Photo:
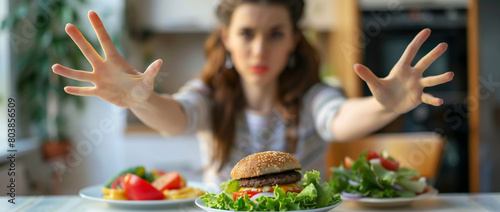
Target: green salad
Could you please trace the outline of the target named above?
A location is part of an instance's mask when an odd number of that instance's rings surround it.
[[[303,177],[301,187],[304,189],[297,193],[289,191],[286,193],[277,185],[271,188],[272,192],[259,192],[262,194],[254,195],[251,199],[247,193],[242,194],[244,195],[233,199],[235,193],[239,192],[240,188],[237,179],[232,179],[221,184],[222,192],[219,194],[207,193],[200,198],[204,201],[206,207],[225,210],[244,211],[278,211],[299,210],[319,208],[334,205],[341,201],[340,195],[335,193],[333,187],[327,182],[319,185],[320,173],[317,171],[306,171]]]
[[[425,177],[421,177],[417,171],[409,168],[399,167],[399,163],[396,161],[385,152],[378,154],[373,151],[369,150],[370,151],[361,153],[358,159],[354,161],[346,157],[344,164],[332,169],[333,174],[329,182],[335,193],[342,193],[342,196],[347,199],[354,199],[366,197],[384,198],[405,197],[414,197],[419,194],[427,192],[431,187],[427,185]]]

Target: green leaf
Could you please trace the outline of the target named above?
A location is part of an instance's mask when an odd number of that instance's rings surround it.
[[[279,211],[300,210],[317,208],[332,205],[337,203],[341,200],[339,195],[333,193],[333,189],[328,183],[324,183],[319,187],[319,172],[315,171],[304,173],[304,189],[299,194],[290,192],[286,193],[280,188],[277,185],[273,187],[273,193],[275,197],[270,197],[260,196],[252,202],[249,199],[247,195],[237,198],[235,202],[224,192],[217,194],[208,193],[201,197],[207,207],[225,210],[231,210],[240,211],[244,210],[267,211]],[[234,180],[225,181],[221,187],[226,191],[234,191]]]
[[[411,197],[415,195],[415,192],[421,192],[426,186],[425,180],[417,181],[411,179],[420,176],[418,172],[412,169],[401,167],[396,171],[386,170],[381,164],[380,160],[374,159],[368,162],[366,159],[367,153],[365,150],[354,163],[351,167],[351,170],[347,170],[342,166],[332,169],[333,175],[329,182],[335,193],[340,193],[344,191],[350,193],[354,193],[361,194],[366,197]],[[392,188],[396,184],[401,186],[406,190],[400,191]],[[387,158],[391,158],[387,152],[382,152],[382,155]],[[354,183],[350,184],[349,181],[354,181],[360,184],[358,186]]]
[[[318,171],[314,170],[312,171],[306,171],[306,172],[303,176],[302,180],[303,182],[302,187],[305,187],[310,184],[314,183],[318,183],[320,179],[320,173]]]
[[[232,192],[237,192],[240,188],[239,184],[237,179],[232,179],[222,183],[220,186],[220,189],[221,187],[223,193],[225,193],[228,197],[232,197]]]
[[[17,8],[14,13],[16,18],[22,19],[26,17],[28,13],[30,5],[29,1],[24,1],[26,2],[21,3]]]
[[[301,201],[311,202],[315,202],[316,197],[317,199],[318,193],[315,186],[312,184],[310,184],[304,188],[297,196],[296,198]]]
[[[426,184],[425,180],[414,180],[408,179],[402,178],[404,179],[399,179],[397,180],[397,184],[401,186],[407,190],[418,193],[422,193],[426,186]]]
[[[326,182],[324,182],[321,186],[323,193],[324,197],[322,199],[318,194],[318,203],[317,207],[325,207],[331,205],[333,205],[337,203],[341,200],[340,195],[335,193],[333,187],[329,186],[330,185]]]
[[[411,178],[420,176],[419,172],[417,171],[409,168],[403,167],[399,167],[397,171],[398,177],[405,178]]]
[[[8,29],[12,29],[14,25],[14,17],[7,17],[6,19],[2,20],[1,27],[0,25],[0,30]]]
[[[48,32],[44,32],[39,39],[40,41],[41,48],[46,49],[50,49],[53,42],[53,37],[52,33]]]
[[[371,169],[373,170],[377,177],[379,179],[383,182],[390,184],[388,185],[392,185],[395,183],[397,176],[396,172],[387,170],[382,166],[380,159],[372,159],[371,161],[370,159]]]
[[[65,8],[61,10],[61,21],[59,22],[64,23],[73,23],[74,21],[75,14],[74,14],[72,9],[66,8]]]
[[[410,198],[414,197],[416,196],[415,192],[409,191],[397,191],[397,192],[399,196],[399,197]]]

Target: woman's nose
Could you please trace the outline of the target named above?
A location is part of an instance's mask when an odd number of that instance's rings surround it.
[[[253,40],[252,47],[252,56],[258,59],[265,58],[267,53],[267,48],[266,41],[263,36],[258,36]]]

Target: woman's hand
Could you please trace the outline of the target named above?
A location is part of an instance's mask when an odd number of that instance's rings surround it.
[[[393,68],[387,77],[383,78],[376,77],[370,69],[363,65],[359,64],[354,65],[355,72],[367,83],[370,90],[375,98],[388,110],[401,114],[405,113],[413,109],[423,102],[430,105],[439,106],[443,103],[442,99],[434,97],[430,94],[423,92],[424,87],[430,87],[442,84],[451,81],[454,75],[452,71],[436,76],[422,77],[422,73],[440,56],[447,50],[447,43],[441,43],[421,59],[418,62],[414,67],[410,65],[420,47],[429,36],[431,31],[428,29],[424,29],[418,34],[408,46],[400,59]]]
[[[134,106],[148,99],[153,94],[154,80],[162,64],[162,60],[157,60],[150,65],[143,74],[137,71],[125,61],[123,57],[119,55],[103,25],[103,23],[95,12],[89,10],[88,17],[97,35],[105,54],[105,60],[100,56],[75,26],[71,24],[67,24],[65,29],[67,33],[73,40],[93,67],[93,72],[74,70],[58,64],[52,66],[53,72],[62,76],[80,81],[91,82],[96,87],[76,87],[68,86],[64,89],[67,93],[80,96],[96,96],[120,107],[129,108]]]

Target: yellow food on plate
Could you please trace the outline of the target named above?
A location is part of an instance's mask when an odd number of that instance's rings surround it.
[[[104,187],[102,188],[103,198],[103,199],[116,200],[127,200],[125,193],[126,192],[122,189],[112,189]]]
[[[185,188],[170,190],[164,190],[163,193],[165,195],[166,199],[176,200],[177,199],[184,199],[197,197],[202,195],[206,192],[198,188],[188,187],[183,187]]]

